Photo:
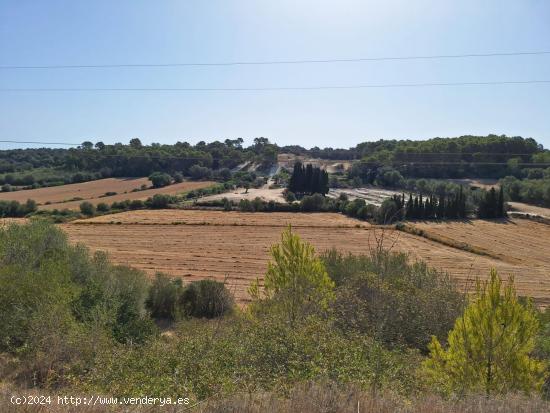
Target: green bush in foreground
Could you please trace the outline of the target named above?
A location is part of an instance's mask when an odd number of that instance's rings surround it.
[[[11,224],[0,230],[0,344],[0,350],[21,357],[26,366],[22,374],[29,380],[43,384],[54,382],[61,379],[68,367],[76,363],[83,346],[92,346],[94,340],[101,337],[126,343],[143,342],[155,332],[154,326],[146,313],[144,304],[149,283],[142,272],[131,268],[111,265],[104,254],[98,253],[91,257],[86,247],[69,245],[64,233],[53,225],[38,219],[23,225]],[[94,332],[93,340],[89,335],[90,330]]]

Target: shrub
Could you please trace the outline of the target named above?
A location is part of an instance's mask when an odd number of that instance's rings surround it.
[[[144,202],[141,200],[132,200],[129,205],[129,207],[131,210],[135,210],[144,208],[145,206]]]
[[[149,290],[148,298],[146,304],[153,318],[161,318],[175,320],[179,319],[184,313],[181,303],[180,297],[183,290],[181,279],[171,279],[167,276],[161,273],[158,273]]]
[[[1,188],[2,192],[11,192],[12,190],[12,186],[9,184],[7,183],[1,186],[3,187]]]
[[[234,299],[223,283],[213,280],[206,279],[193,282],[186,286],[181,295],[180,302],[187,316],[205,318],[212,318],[222,316],[233,311],[234,303]]]
[[[154,188],[158,188],[166,186],[170,184],[172,180],[171,176],[166,173],[160,172],[154,172],[149,176],[149,180],[151,181]]]
[[[108,204],[104,203],[99,203],[96,208],[98,212],[102,212],[102,213],[110,211],[110,206]]]
[[[419,262],[409,264],[407,255],[376,249],[368,255],[343,255],[332,249],[321,256],[331,278],[337,284],[334,310],[338,315],[337,324],[346,331],[353,331],[374,336],[389,346],[405,345],[426,352],[432,335],[444,339],[462,310],[464,298],[448,275],[427,267],[425,263]],[[379,234],[381,238],[388,235]]]
[[[246,199],[241,199],[238,206],[239,210],[243,212],[254,212],[254,207],[250,200]]]
[[[296,201],[296,197],[294,193],[290,191],[286,190],[285,189],[283,196],[284,194],[285,201],[287,201],[289,203],[295,202]]]
[[[94,205],[89,202],[85,201],[80,204],[80,209],[81,213],[87,216],[92,216],[95,214],[96,210]]]
[[[154,209],[162,209],[167,208],[170,203],[174,201],[173,197],[169,195],[163,194],[155,194],[152,198],[148,198],[146,201],[146,205]]]
[[[325,202],[325,199],[323,195],[317,193],[310,196],[304,196],[301,201],[301,210],[304,212],[314,212],[322,210]]]
[[[189,175],[194,179],[207,179],[212,177],[212,171],[210,168],[201,166],[199,165],[194,165],[189,168]]]
[[[220,180],[225,181],[229,181],[227,180],[231,179],[231,171],[227,168],[222,168],[216,172]]]
[[[130,202],[129,200],[123,200],[125,201],[113,202],[111,205],[111,209],[120,210],[125,210],[129,208]]]
[[[223,205],[224,211],[231,211],[232,209],[232,204],[230,200],[227,198],[225,197],[221,200],[223,201]]]
[[[174,180],[175,183],[179,183],[183,182],[183,176],[180,172],[176,172],[173,176]]]
[[[393,222],[402,218],[402,210],[398,206],[394,199],[390,198],[386,198],[382,203],[376,214],[376,219],[377,223],[382,224],[390,224]]]

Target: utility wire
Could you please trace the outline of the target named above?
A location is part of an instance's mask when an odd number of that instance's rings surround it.
[[[78,64],[56,65],[6,65],[0,66],[0,69],[6,70],[25,69],[74,69],[97,68],[151,68],[174,67],[190,67],[227,66],[266,65],[314,64],[364,62],[393,61],[424,60],[468,58],[491,57],[520,56],[545,55],[550,54],[550,51],[534,51],[530,52],[507,52],[456,54],[432,55],[402,56],[371,57],[355,58],[308,59],[284,60],[246,61],[218,62],[193,62],[173,63],[117,64]]]
[[[504,81],[457,82],[439,82],[417,83],[374,84],[350,85],[318,86],[283,87],[233,88],[0,88],[0,92],[173,92],[242,92],[269,91],[295,91],[353,89],[388,88],[405,88],[428,87],[455,86],[517,85],[534,84],[550,84],[550,80],[542,79],[544,80]]]
[[[82,145],[81,144],[71,143],[55,142],[51,142],[31,141],[27,141],[7,140],[0,140],[0,143],[15,143],[36,144],[57,145],[78,146]]]

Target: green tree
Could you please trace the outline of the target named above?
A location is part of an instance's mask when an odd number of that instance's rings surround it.
[[[330,278],[321,259],[316,256],[312,245],[302,240],[298,235],[293,234],[290,225],[282,234],[280,244],[276,244],[271,247],[271,255],[272,259],[269,263],[264,282],[263,296],[279,306],[288,322],[292,325],[298,319],[315,309],[326,309],[329,303],[334,297],[334,283]],[[261,296],[258,280],[250,287],[249,292],[254,299],[259,300]]]
[[[508,391],[521,391],[528,392],[541,389],[545,376],[545,367],[544,363],[531,357],[539,327],[539,323],[530,301],[525,306],[518,302],[512,278],[505,287],[494,268],[490,274],[490,279],[482,284],[478,279],[475,297],[465,310],[463,316],[458,318],[453,329],[448,335],[448,348],[444,349],[437,338],[433,337],[429,346],[430,356],[424,363],[424,369],[430,381],[446,393],[484,392],[487,394],[504,393]]]
[[[149,180],[153,183],[153,187],[158,188],[170,185],[172,179],[171,176],[165,173],[157,172],[155,172],[149,176]]]

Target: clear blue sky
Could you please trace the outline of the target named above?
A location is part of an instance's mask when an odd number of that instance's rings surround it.
[[[203,62],[261,60],[370,57],[550,50],[550,1],[544,0],[387,0],[379,1],[357,0],[232,0],[128,0],[60,1],[0,0],[0,65],[30,65]],[[125,142],[138,136],[144,143],[206,140],[263,136],[282,145],[349,147],[366,140],[382,138],[422,138],[492,133],[532,137],[550,147],[550,84],[422,88],[255,92],[202,92],[0,93],[0,139]],[[550,79],[550,55],[438,60],[259,66],[114,69],[0,70],[0,88],[157,87],[271,87],[395,83],[484,81]],[[0,144],[0,148],[11,148],[16,145]]]

